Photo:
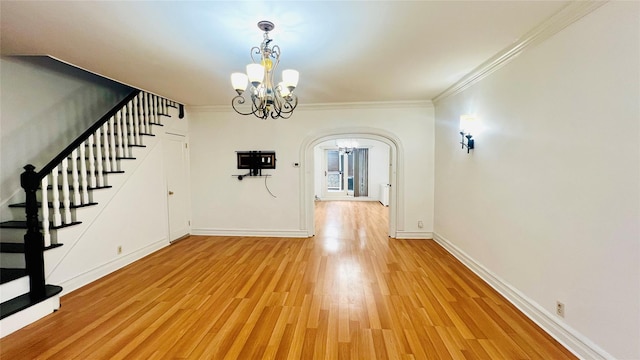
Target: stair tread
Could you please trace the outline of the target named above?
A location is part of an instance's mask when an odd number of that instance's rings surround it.
[[[58,294],[62,291],[62,287],[53,285],[45,285],[45,294],[44,298],[40,299],[32,299],[29,293],[21,295],[17,297],[10,300],[4,302],[0,304],[0,319],[7,317],[36,304],[37,304]]]
[[[21,221],[13,220],[11,221],[7,221],[0,223],[0,228],[22,229],[26,229],[27,227],[26,221]],[[81,222],[77,221],[68,224],[64,224],[60,226],[54,226],[50,223],[50,229],[58,229],[75,225],[81,224]],[[40,227],[42,227],[41,221],[40,223],[39,221]]]
[[[87,187],[87,190],[96,190],[112,188],[112,186],[104,186],[90,187],[91,186]],[[58,187],[59,190],[62,190],[64,186],[60,185]],[[51,190],[53,188],[50,184],[47,188],[49,190]],[[79,189],[83,189],[83,187],[79,185]],[[72,190],[70,187],[70,191]]]
[[[137,159],[135,157],[123,156],[117,156],[116,155],[115,160],[133,160]],[[109,160],[106,157],[103,157],[100,159],[104,161]],[[83,159],[81,157],[78,157],[75,159],[79,161]],[[67,159],[71,161],[73,160],[72,157],[68,157]],[[89,159],[84,159],[87,160]],[[96,160],[97,162],[97,159]]]
[[[0,284],[8,283],[9,282],[18,279],[22,277],[27,276],[26,269],[1,268],[0,269]]]
[[[72,203],[70,204],[70,208],[74,208],[72,209],[78,208],[96,205],[99,203],[93,202],[89,203],[76,205]],[[20,203],[11,204],[7,207],[19,208],[23,208],[26,207],[26,202],[24,202]],[[53,208],[53,203],[49,201],[49,208]],[[42,204],[43,203],[39,202],[37,204],[39,208]],[[62,203],[60,203],[60,207],[62,208]]]
[[[102,171],[103,174],[123,173],[125,172],[121,170],[113,170],[111,171]],[[72,174],[73,172],[72,170],[68,170],[67,172],[68,174]],[[87,170],[86,173],[89,175],[91,175],[91,172]],[[78,175],[80,172],[81,171],[78,171]],[[95,173],[98,174],[97,170]]]
[[[23,253],[25,252],[24,247],[24,243],[11,243],[3,242],[1,243],[0,244],[0,252],[5,253]],[[47,250],[63,246],[63,244],[52,244],[50,245],[45,247],[44,250]]]

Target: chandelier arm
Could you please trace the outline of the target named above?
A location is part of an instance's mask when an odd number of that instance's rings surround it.
[[[235,104],[240,105],[244,104],[246,100],[245,99],[243,96],[239,95],[236,95],[232,100],[232,107],[238,114],[245,115],[255,114],[255,111],[256,110],[245,113],[239,110],[238,109]]]
[[[293,112],[297,105],[297,97],[291,93],[288,100],[286,97],[278,96],[275,99],[274,104],[274,108],[271,112],[270,116],[274,119],[280,118],[287,119],[291,117]]]
[[[271,50],[271,57],[276,60],[275,61],[272,67],[272,75],[277,68],[279,64],[281,51],[279,46],[278,45],[274,45]]]
[[[253,115],[264,120],[267,117],[260,111],[262,110],[259,103],[255,101],[260,99],[252,95],[252,104],[251,111],[247,112],[243,112],[239,110],[236,106],[236,104],[241,105],[245,103],[246,99],[240,95],[238,95],[232,99],[232,107],[238,114],[245,115]]]
[[[281,115],[281,111],[282,105],[280,96],[275,96],[274,99],[273,105],[273,109],[270,113],[271,118],[273,119],[277,119],[278,117],[282,117]]]
[[[255,46],[250,49],[250,55],[253,62],[253,63],[257,63],[259,64],[261,59],[260,58],[257,62],[256,59],[254,57],[254,55],[261,55],[262,53],[261,49],[259,47]]]
[[[252,95],[252,114],[261,119],[266,119],[268,115],[265,107],[262,100],[260,97]]]
[[[282,112],[287,113],[291,113],[294,111],[298,104],[298,99],[296,95],[295,94],[291,94],[288,96],[292,99],[289,100],[283,97],[284,103],[282,107],[283,108]]]

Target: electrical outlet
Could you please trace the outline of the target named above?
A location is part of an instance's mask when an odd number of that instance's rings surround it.
[[[423,221],[419,220],[418,223],[418,228],[423,228],[424,224],[423,225]]]
[[[565,315],[565,306],[562,302],[558,301],[556,303],[556,314],[561,317],[564,317]]]
[[[118,255],[122,253],[122,246],[118,246],[117,249],[117,253]]]

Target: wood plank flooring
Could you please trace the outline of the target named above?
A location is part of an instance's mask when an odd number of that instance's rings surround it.
[[[0,340],[0,359],[382,359],[575,359],[572,355],[432,240],[396,240],[387,238],[387,208],[372,202],[319,202],[316,206],[316,236],[309,239],[193,236],[178,242],[62,298],[59,311]]]

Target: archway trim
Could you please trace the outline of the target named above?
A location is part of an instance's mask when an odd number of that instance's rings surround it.
[[[345,138],[357,138],[377,140],[390,146],[390,170],[389,213],[389,230],[388,235],[395,238],[398,231],[404,230],[404,203],[403,178],[404,168],[403,164],[404,158],[404,151],[400,139],[392,133],[382,129],[363,127],[355,128],[337,128],[314,132],[306,137],[303,141],[300,148],[300,158],[302,162],[300,166],[300,229],[306,232],[309,237],[315,235],[314,210],[314,147],[324,141]]]

